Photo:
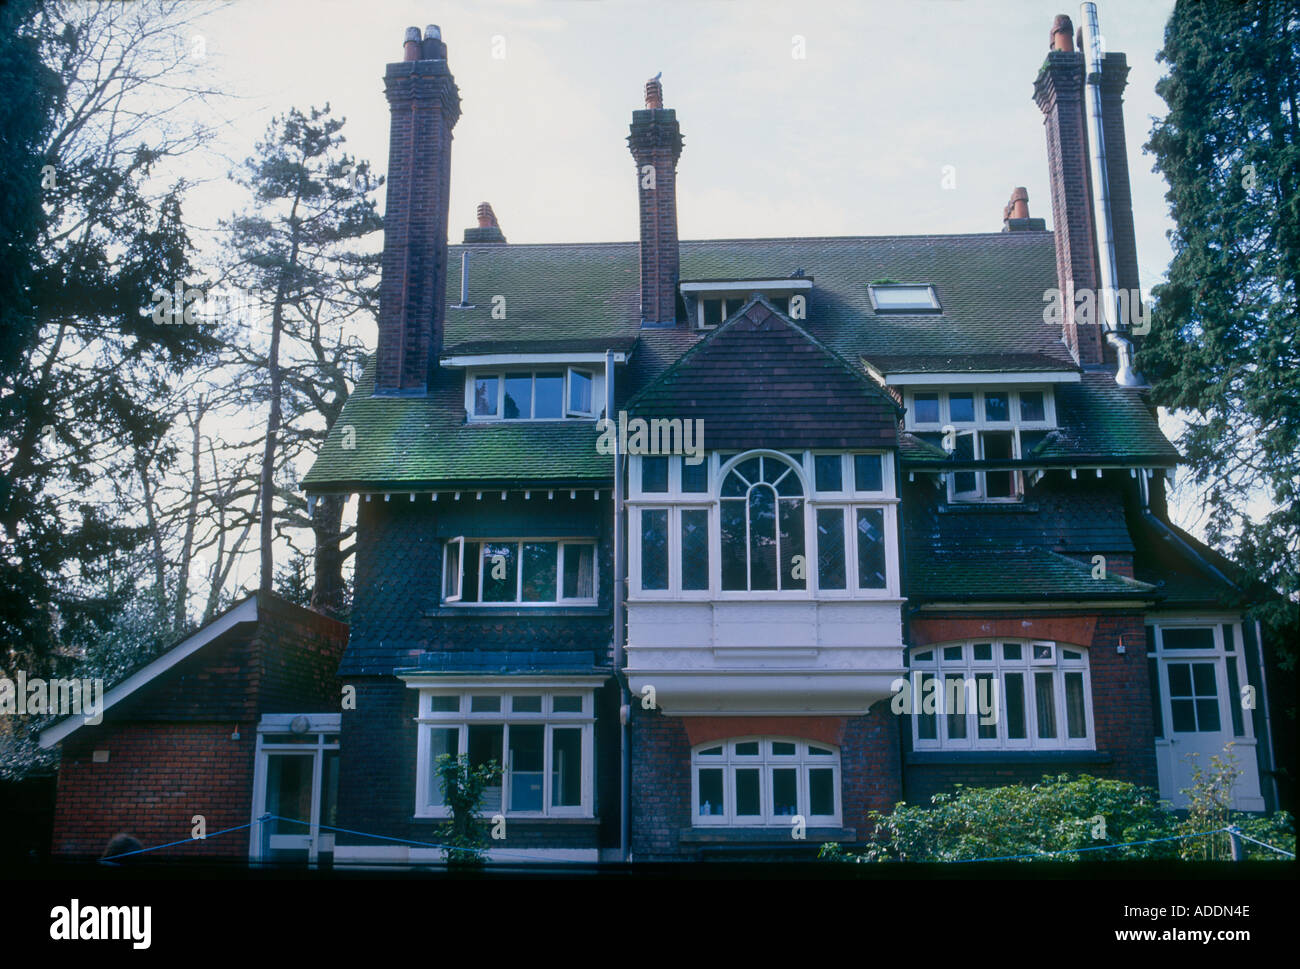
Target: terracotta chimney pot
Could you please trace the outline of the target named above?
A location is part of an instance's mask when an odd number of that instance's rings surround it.
[[[421,35],[418,27],[408,27],[405,32],[405,37],[403,47],[404,54],[403,61],[415,61],[420,59],[421,49]]]
[[[661,81],[656,77],[647,81],[645,85],[645,105],[647,109],[662,109],[663,105],[663,94]]]
[[[1059,14],[1054,19],[1049,38],[1049,49],[1070,52],[1075,50],[1074,29],[1070,16],[1063,14]]]

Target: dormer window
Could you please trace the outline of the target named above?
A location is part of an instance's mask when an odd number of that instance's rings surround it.
[[[467,409],[472,420],[491,420],[520,421],[594,417],[597,394],[597,373],[593,368],[572,366],[541,369],[517,369],[470,372],[467,378]]]
[[[942,445],[958,461],[1012,462],[1021,460],[1028,447],[1022,433],[1042,432],[1055,426],[1054,402],[1050,387],[990,388],[967,387],[945,390],[918,387],[905,392],[907,430],[943,434]],[[1000,468],[985,470],[957,470],[948,475],[949,502],[990,501],[1018,501],[1024,496],[1023,474],[1017,469]]]
[[[700,329],[714,329],[739,311],[756,293],[761,295],[778,310],[797,319],[802,319],[806,310],[806,294],[812,289],[812,276],[800,276],[782,279],[683,281],[680,285],[680,290],[687,303],[688,315],[694,318],[696,327]],[[801,310],[792,314],[792,297],[801,296],[805,301]]]
[[[901,313],[940,312],[941,308],[934,286],[926,284],[908,284],[880,283],[868,285],[873,308],[876,313]]]

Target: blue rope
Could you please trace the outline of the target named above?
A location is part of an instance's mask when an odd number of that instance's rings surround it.
[[[952,860],[953,864],[1025,859],[1030,858],[1044,858],[1062,854],[1068,854],[1144,845],[1206,836],[1229,831],[1225,828],[1211,831],[1187,835],[1181,835],[1136,842],[1078,848],[1011,856],[991,857],[976,859],[964,859]]]
[[[491,849],[500,857],[511,857],[536,861],[536,857],[514,852],[505,852],[494,849],[461,847],[437,843],[399,838],[321,824],[317,827],[325,830],[417,846],[449,851],[458,851],[479,854]],[[104,863],[110,863],[125,857],[188,844],[217,837],[223,834],[244,829],[273,820],[277,820],[292,824],[310,826],[307,822],[266,813],[252,822],[211,833],[205,838],[190,838],[122,853],[99,860]]]
[[[257,821],[225,829],[208,835],[204,838],[193,837],[170,843],[146,848],[142,848],[100,859],[100,861],[106,863],[129,856],[205,840],[219,836],[226,833],[252,827],[256,823],[260,823],[261,819]]]
[[[497,849],[483,848],[471,848],[392,837],[321,824],[317,826],[322,829],[364,837],[390,841],[435,849],[480,854],[486,851],[492,851],[499,857],[512,857],[536,861],[536,857],[514,852],[501,851]],[[292,823],[305,825],[308,823],[273,815],[264,815],[259,820],[275,819]]]
[[[1238,829],[1233,829],[1233,833],[1245,840],[1269,849],[1277,853],[1293,859],[1296,857],[1295,852],[1289,852],[1285,850],[1256,839],[1245,834]]]

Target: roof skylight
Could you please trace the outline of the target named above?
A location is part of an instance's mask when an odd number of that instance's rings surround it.
[[[870,284],[868,287],[875,312],[939,312],[941,308],[933,286],[926,284]]]

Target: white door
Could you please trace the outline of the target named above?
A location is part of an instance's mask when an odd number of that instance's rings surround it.
[[[1234,623],[1159,622],[1148,630],[1149,654],[1155,661],[1160,707],[1157,723],[1156,753],[1161,796],[1179,809],[1190,806],[1184,790],[1193,784],[1195,767],[1209,770],[1211,757],[1223,755],[1230,742],[1232,758],[1240,774],[1233,789],[1233,807],[1242,810],[1263,810],[1250,709],[1243,706],[1241,690],[1246,681],[1244,661],[1239,646],[1241,633]]]
[[[254,830],[250,842],[250,857],[257,862],[317,864],[321,854],[333,852],[338,780],[338,715],[266,715],[259,724],[253,804]]]

